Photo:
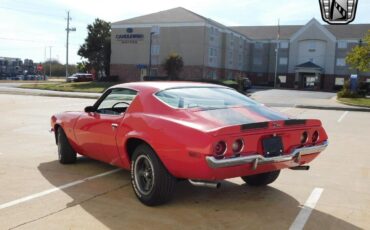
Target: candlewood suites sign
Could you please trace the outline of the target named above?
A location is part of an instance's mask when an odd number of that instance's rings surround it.
[[[144,34],[142,34],[134,33],[133,29],[131,28],[127,28],[126,31],[126,33],[121,34],[117,34],[116,36],[116,40],[119,41],[124,44],[136,44],[140,41],[143,41],[144,39]]]

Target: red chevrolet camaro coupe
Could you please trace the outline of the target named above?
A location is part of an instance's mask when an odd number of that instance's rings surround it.
[[[307,164],[328,146],[328,137],[320,121],[312,119],[293,119],[270,109],[227,87],[210,84],[186,82],[141,82],[121,84],[111,87],[101,96],[93,106],[87,106],[83,112],[64,112],[51,117],[51,127],[55,134],[60,164],[76,163],[76,153],[126,169],[131,171],[131,178],[133,190],[140,201],[147,205],[157,205],[170,200],[177,180],[185,179],[195,186],[219,187],[219,181],[227,178],[240,177],[250,186],[263,186],[275,181],[281,169],[308,169]]]

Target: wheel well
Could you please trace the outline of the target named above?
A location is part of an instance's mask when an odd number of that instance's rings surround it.
[[[126,151],[128,155],[129,160],[131,160],[131,158],[135,149],[136,149],[136,147],[142,144],[147,144],[145,145],[151,146],[148,143],[141,139],[137,138],[129,138],[126,142]]]
[[[55,142],[58,146],[58,131],[60,127],[59,123],[58,125],[57,123],[54,127]]]

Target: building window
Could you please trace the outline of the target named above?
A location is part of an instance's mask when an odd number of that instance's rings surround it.
[[[151,49],[152,55],[153,56],[158,56],[160,53],[160,45],[152,45]]]
[[[336,77],[335,80],[335,85],[338,86],[343,86],[345,81],[345,79],[341,77]]]
[[[278,77],[280,81],[280,83],[286,83],[286,76],[285,75],[282,75],[278,76]]]
[[[337,58],[336,63],[337,66],[345,66],[346,65],[345,60],[345,58]]]
[[[287,41],[280,41],[280,46],[278,47],[284,49],[288,48],[289,44],[289,42]]]
[[[209,57],[217,57],[217,49],[212,47],[210,47],[209,50]]]
[[[228,64],[229,66],[233,65],[233,61],[234,55],[232,51],[229,51],[227,56]]]
[[[210,47],[209,50],[209,64],[217,64],[215,63],[217,59],[217,49],[212,47]]]
[[[338,48],[341,49],[346,49],[347,47],[347,41],[338,41]]]
[[[280,57],[279,60],[279,65],[287,65],[288,63],[288,58],[286,57]]]
[[[254,44],[254,47],[257,49],[262,49],[263,47],[263,43],[260,43],[258,42]]]
[[[253,64],[256,65],[262,65],[262,57],[255,56],[253,59]]]
[[[308,51],[311,52],[315,52],[316,50],[316,42],[314,41],[310,41],[308,47],[309,45],[308,49],[309,47]]]
[[[209,72],[208,73],[208,78],[210,79],[217,80],[217,72],[215,71],[211,71]]]
[[[234,79],[233,78],[233,73],[230,71],[228,71],[227,75],[227,79],[230,80]]]

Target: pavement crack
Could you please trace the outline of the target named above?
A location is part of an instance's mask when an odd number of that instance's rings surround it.
[[[67,206],[63,208],[52,212],[42,216],[35,219],[30,220],[17,225],[12,227],[8,228],[10,230],[18,228],[31,223],[41,220],[47,217],[51,216],[78,205],[86,203],[98,197],[100,197],[106,195],[111,192],[117,191],[121,189],[130,185],[130,183],[126,183],[128,184],[125,184],[107,191],[97,194],[82,201],[71,205],[67,205]]]

